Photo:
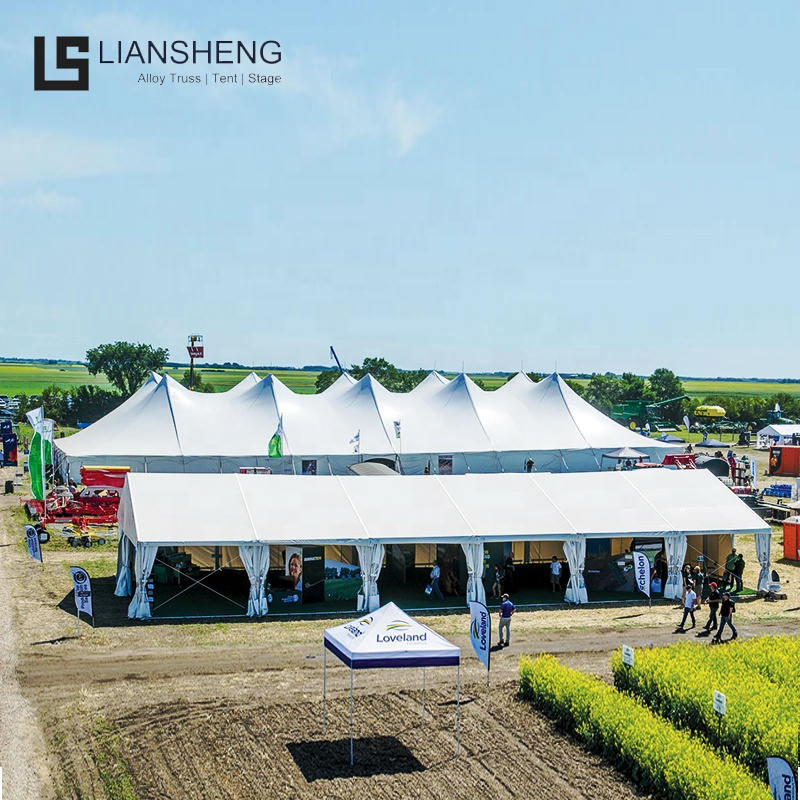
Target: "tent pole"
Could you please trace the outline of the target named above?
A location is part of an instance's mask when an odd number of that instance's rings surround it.
[[[351,665],[350,678],[350,765],[353,766],[354,762],[353,730],[353,669]]]
[[[327,717],[326,698],[326,680],[327,658],[327,650],[323,643],[323,734],[326,734]]]
[[[422,698],[422,723],[423,727],[425,723],[425,705],[426,683],[426,670],[423,666],[423,675]]]
[[[459,659],[457,671],[457,708],[456,712],[457,718],[457,746],[456,757],[458,757],[460,753],[460,740],[461,726],[460,703],[460,659]]]

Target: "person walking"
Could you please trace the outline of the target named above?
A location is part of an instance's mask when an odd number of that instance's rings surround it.
[[[722,594],[722,602],[720,612],[720,624],[719,629],[713,641],[720,642],[722,634],[726,624],[731,628],[732,633],[731,640],[738,639],[738,633],[732,621],[733,615],[735,611],[735,605],[730,598],[730,594],[727,591]]]
[[[514,574],[515,568],[513,558],[514,557],[510,554],[506,559],[504,566],[504,586],[507,593],[513,593],[515,589],[514,582]]]
[[[697,595],[694,590],[693,584],[687,584],[687,588],[685,593],[684,600],[683,618],[677,630],[682,632],[686,629],[684,627],[687,617],[691,616],[692,624],[689,629],[693,629],[696,625],[695,618],[695,607],[697,604]]]
[[[510,645],[510,630],[511,618],[515,611],[515,606],[509,599],[508,594],[502,594],[502,602],[500,606],[499,629],[499,647],[506,647]],[[505,632],[505,641],[504,638],[504,630]]]
[[[550,572],[551,592],[561,592],[561,582],[562,566],[556,556],[552,556],[550,567]]]
[[[502,593],[502,586],[503,576],[501,571],[499,565],[495,565],[494,572],[494,577],[492,587],[492,597],[500,598]]]
[[[436,559],[433,563],[433,567],[430,574],[430,581],[432,592],[441,600],[445,599],[439,586],[439,582],[441,575],[441,570]]]
[[[725,568],[722,580],[722,592],[734,585],[734,571],[738,558],[736,548],[732,548],[731,553],[726,557],[725,564]]]
[[[743,588],[743,572],[745,565],[745,561],[743,555],[739,553],[733,569],[733,575],[736,585],[736,593],[740,593]]]
[[[709,619],[703,627],[709,632],[717,629],[718,625],[717,616],[721,597],[717,587],[717,583],[712,581],[709,585],[710,593],[706,601],[709,608]]]

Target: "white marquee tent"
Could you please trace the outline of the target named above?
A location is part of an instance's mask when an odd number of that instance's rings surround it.
[[[780,424],[773,424],[761,429],[757,433],[757,448],[765,449],[772,445],[790,445],[794,442],[793,436],[800,436],[800,425]]]
[[[327,476],[130,474],[123,489],[119,513],[120,543],[117,595],[131,595],[131,546],[135,547],[135,574],[138,587],[129,608],[130,617],[149,618],[146,586],[159,546],[238,546],[251,583],[249,615],[267,613],[264,585],[272,545],[352,545],[357,549],[362,575],[359,609],[374,611],[380,604],[377,585],[387,545],[406,543],[460,543],[465,555],[468,575],[467,600],[486,600],[482,579],[485,542],[499,541],[562,541],[570,572],[565,600],[579,603],[588,601],[583,575],[587,538],[664,538],[669,571],[665,597],[680,596],[680,571],[684,562],[688,535],[755,533],[762,571],[758,586],[765,589],[769,573],[770,527],[708,471],[652,470],[572,474],[527,474],[440,476],[412,476],[395,480],[374,476]]]
[[[297,395],[272,375],[260,380],[253,374],[227,392],[214,394],[192,393],[169,376],[152,375],[137,392],[114,411],[82,431],[55,442],[55,460],[60,471],[78,478],[81,465],[125,465],[138,472],[234,473],[242,466],[271,467],[274,473],[300,474],[311,460],[316,474],[345,475],[350,465],[371,458],[386,458],[404,474],[422,474],[428,467],[433,474],[523,472],[526,460],[534,458],[536,472],[599,471],[603,454],[626,447],[635,448],[656,463],[682,448],[642,437],[606,417],[572,391],[556,373],[536,384],[522,373],[495,391],[483,391],[465,374],[449,380],[434,372],[409,393],[390,393],[369,375],[357,382],[345,374],[320,395]],[[268,459],[268,442],[282,424],[282,458]]]

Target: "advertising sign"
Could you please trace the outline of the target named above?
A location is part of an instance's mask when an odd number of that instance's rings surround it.
[[[74,596],[77,612],[86,614],[93,617],[92,594],[90,580],[89,576],[81,567],[70,567],[74,585]]]
[[[301,550],[302,566],[302,601],[305,604],[325,601],[325,549],[321,546],[306,546]]]
[[[38,532],[32,525],[25,525],[25,529],[26,541],[30,558],[42,562],[42,556],[40,542]]]
[[[651,567],[648,557],[643,553],[635,550],[632,554],[633,558],[634,572],[637,589],[650,597],[651,592],[650,579]]]
[[[470,601],[470,638],[474,651],[487,670],[490,670],[491,623],[489,611],[485,605],[476,601]]]
[[[769,785],[772,795],[775,800],[797,800],[797,785],[795,776],[791,767],[783,757],[767,757]]]
[[[726,695],[714,689],[713,698],[713,709],[721,716],[726,715]]]
[[[629,667],[634,667],[634,648],[627,645],[622,645],[622,660],[625,665]]]

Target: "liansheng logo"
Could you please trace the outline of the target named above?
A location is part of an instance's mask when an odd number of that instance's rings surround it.
[[[135,40],[107,42],[100,39],[96,62],[105,65],[119,65],[180,66],[205,64],[209,66],[276,65],[282,61],[281,44],[274,40],[256,41],[210,40],[201,42],[184,40],[139,42]],[[47,79],[46,74],[46,41],[44,36],[35,36],[34,41],[34,91],[89,91],[90,41],[88,36],[57,36],[55,40],[56,69],[77,71],[77,77],[70,79]],[[162,85],[166,83],[233,83],[273,84],[280,83],[280,76],[250,72],[246,78],[244,73],[211,72],[204,75],[170,72],[169,76],[147,73],[138,75],[138,82]],[[70,48],[87,57],[70,57]]]

